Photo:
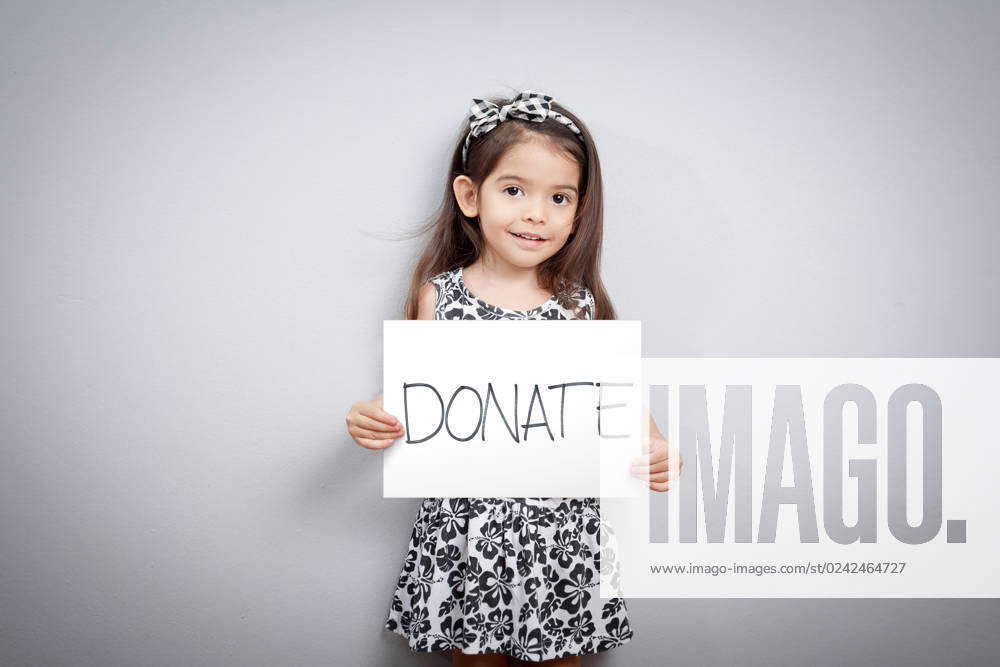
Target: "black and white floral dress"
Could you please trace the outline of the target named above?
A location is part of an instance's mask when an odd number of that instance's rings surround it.
[[[602,578],[618,591],[617,560],[601,554],[601,535],[610,528],[601,520],[599,498],[461,498],[424,498],[420,504],[384,627],[405,637],[411,649],[419,652],[458,649],[467,654],[502,653],[530,662],[605,651],[629,641],[633,635],[623,597],[601,599],[599,586]],[[460,267],[431,278],[439,290],[434,319],[592,319],[595,298],[585,286],[574,291],[576,314],[556,301],[555,297],[531,311],[509,310],[486,303],[466,288]]]

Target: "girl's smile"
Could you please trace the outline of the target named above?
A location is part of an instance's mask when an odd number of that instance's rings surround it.
[[[512,237],[523,247],[532,249],[542,246],[546,240],[540,236],[527,233],[521,234],[513,232],[509,232]]]

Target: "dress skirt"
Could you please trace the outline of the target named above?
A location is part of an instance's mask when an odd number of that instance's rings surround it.
[[[384,627],[406,638],[411,649],[419,652],[458,649],[467,654],[502,653],[530,662],[605,651],[627,642],[633,635],[623,597],[600,598],[601,579],[618,591],[618,564],[616,558],[605,558],[602,571],[601,533],[608,530],[600,516],[599,498],[424,498],[419,507],[400,576],[397,581]]]

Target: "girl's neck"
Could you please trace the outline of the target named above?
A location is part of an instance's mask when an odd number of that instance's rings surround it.
[[[503,285],[506,289],[521,290],[531,292],[540,290],[537,267],[518,267],[493,257],[487,251],[467,267],[463,268],[463,275],[471,275],[476,282],[488,286]]]

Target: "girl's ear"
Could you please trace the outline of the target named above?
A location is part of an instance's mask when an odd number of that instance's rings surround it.
[[[453,183],[453,190],[458,205],[467,218],[476,218],[478,215],[478,205],[476,188],[474,183],[467,175],[461,175],[456,177]]]

